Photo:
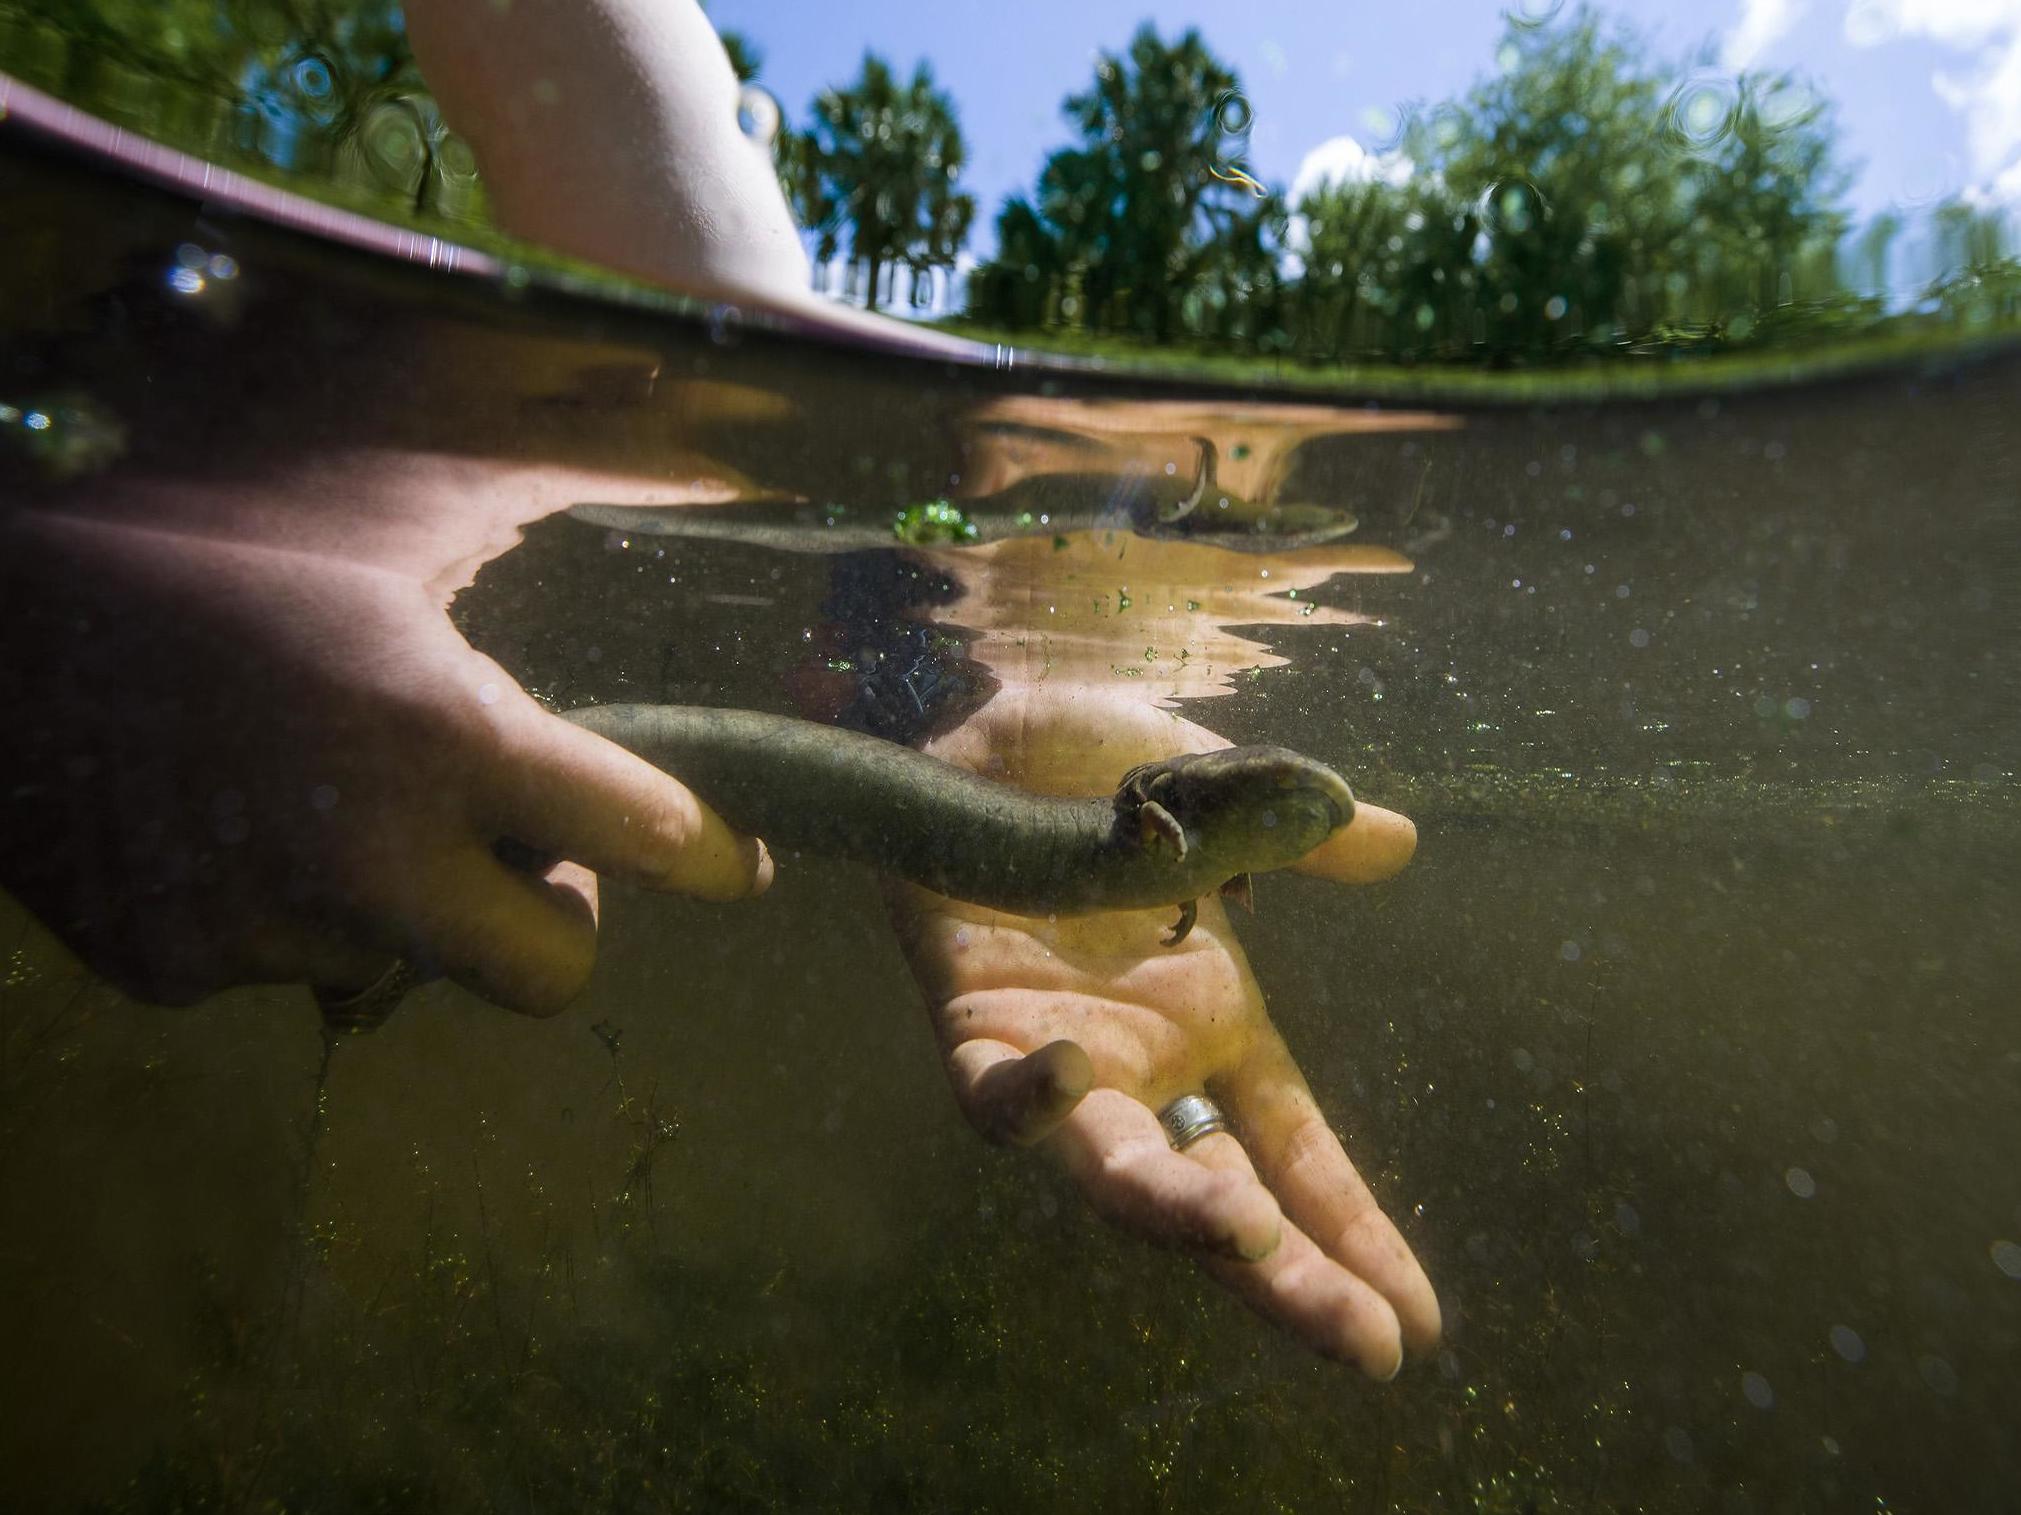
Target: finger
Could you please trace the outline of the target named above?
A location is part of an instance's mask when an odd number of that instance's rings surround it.
[[[1330,1257],[1375,1289],[1393,1308],[1405,1342],[1413,1351],[1426,1352],[1437,1344],[1442,1328],[1440,1307],[1430,1281],[1397,1228],[1382,1209],[1324,1117],[1283,1042],[1273,1034],[1262,1037],[1232,1074],[1216,1082],[1216,1092],[1225,1100],[1261,1178],[1277,1196],[1289,1216]]]
[[[1048,1136],[1082,1099],[1093,1083],[1093,1068],[1086,1052],[1072,1040],[1054,1040],[1027,1055],[1005,1042],[979,1038],[956,1047],[947,1060],[956,1098],[969,1122],[990,1141],[1028,1146]]]
[[[600,890],[597,875],[589,868],[575,862],[561,861],[546,869],[541,875],[554,890],[575,896],[581,907],[587,914],[593,929],[600,924]]]
[[[1208,1272],[1252,1309],[1326,1356],[1354,1364],[1369,1377],[1385,1383],[1396,1376],[1404,1358],[1398,1317],[1389,1302],[1368,1283],[1326,1255],[1304,1231],[1287,1218],[1280,1246],[1268,1256],[1253,1262],[1206,1259]],[[1241,1143],[1229,1134],[1214,1134],[1189,1146],[1185,1155],[1204,1167],[1258,1181],[1259,1177]]]
[[[274,919],[251,922],[237,944],[242,981],[304,983],[341,994],[359,989],[378,979],[388,968],[389,952],[385,947],[360,938],[355,932],[293,920]]]
[[[648,887],[720,902],[763,893],[773,878],[773,863],[762,842],[735,832],[682,784],[612,742],[551,715],[527,699],[522,710],[506,720],[502,757],[483,785],[478,804],[484,824],[536,849],[573,860],[603,874],[627,879]]]
[[[1115,1089],[1098,1088],[1089,1093],[1057,1128],[1051,1145],[1098,1213],[1125,1230],[1156,1243],[1236,1258],[1265,1258],[1278,1246],[1282,1222],[1277,1203],[1251,1175],[1213,1171],[1171,1150],[1162,1126],[1146,1106]]]
[[[1416,846],[1416,826],[1404,815],[1357,800],[1351,822],[1333,832],[1323,843],[1291,866],[1294,871],[1352,884],[1376,883],[1392,878],[1411,862]]]
[[[503,1008],[535,1016],[550,1016],[567,1007],[586,983],[595,960],[595,907],[581,886],[580,873],[557,869],[552,876],[535,876],[506,867],[484,849],[472,846],[424,860],[394,893],[391,913],[412,934],[409,951],[439,968],[444,975]]]

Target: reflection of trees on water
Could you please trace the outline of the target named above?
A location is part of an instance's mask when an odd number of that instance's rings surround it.
[[[10,71],[93,112],[211,159],[275,169],[339,185],[384,203],[390,213],[474,217],[483,205],[473,155],[447,128],[413,61],[401,8],[394,0],[87,0],[55,8],[14,2],[0,4],[0,53]]]

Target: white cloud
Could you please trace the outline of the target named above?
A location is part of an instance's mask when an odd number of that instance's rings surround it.
[[[1845,35],[1856,46],[1870,46],[1898,38],[1919,37],[1974,57],[1932,74],[1932,89],[1964,119],[1972,176],[1978,181],[1975,197],[1990,196],[2009,199],[2021,179],[2021,0],[1853,0],[1846,18]]]
[[[1380,181],[1399,186],[1405,183],[1415,170],[1411,161],[1399,152],[1370,153],[1354,138],[1343,135],[1325,140],[1304,154],[1289,190],[1288,203],[1295,209],[1307,196],[1329,186]],[[1307,218],[1294,212],[1287,224],[1286,249],[1280,259],[1285,276],[1296,278],[1304,272],[1303,253],[1310,249]]]
[[[1736,72],[1754,67],[1764,55],[1789,32],[1805,8],[1807,0],[1742,0],[1742,14],[1736,26],[1727,34],[1722,50],[1722,61],[1725,68]]]
[[[1399,185],[1410,177],[1412,164],[1398,153],[1371,154],[1353,137],[1342,135],[1325,140],[1305,154],[1293,179],[1289,193],[1289,203],[1295,207],[1308,195],[1328,185],[1369,182],[1377,180]]]

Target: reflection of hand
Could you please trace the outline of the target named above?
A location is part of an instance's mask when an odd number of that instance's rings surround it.
[[[6,844],[0,878],[94,966],[145,998],[183,1002],[236,983],[305,980],[344,988],[372,981],[394,955],[408,955],[502,1005],[536,1014],[558,1011],[585,982],[595,953],[595,870],[710,899],[735,899],[765,887],[772,868],[760,845],[737,836],[677,783],[619,749],[542,711],[497,665],[465,645],[431,596],[412,578],[336,558],[134,529],[53,520],[7,533],[0,590],[11,601],[0,700],[11,735],[0,756]],[[492,850],[505,837],[558,862],[538,877],[506,866]]]
[[[1009,916],[896,884],[890,902],[908,958],[929,999],[958,1099],[977,1128],[998,1139],[1042,1144],[1060,1158],[1099,1212],[1140,1236],[1193,1250],[1223,1286],[1321,1352],[1352,1361],[1378,1379],[1396,1372],[1405,1347],[1427,1349],[1440,1335],[1439,1307],[1424,1273],[1335,1138],[1276,1028],[1218,900],[1203,900],[1194,932],[1176,949],[1161,945],[1173,911],[1130,911],[1048,921]],[[1135,763],[1227,745],[1203,729],[1131,700],[1005,693],[930,750],[1044,793],[1099,793]],[[1402,816],[1365,806],[1298,869],[1345,882],[1371,882],[1399,871],[1414,850],[1414,830]],[[1176,1097],[1205,1089],[1227,1111],[1234,1128],[1174,1153],[1155,1113]]]

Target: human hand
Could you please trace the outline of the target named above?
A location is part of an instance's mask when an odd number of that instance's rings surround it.
[[[1398,1372],[1405,1349],[1428,1350],[1441,1334],[1439,1304],[1419,1264],[1348,1158],[1267,1013],[1262,994],[1218,900],[1202,900],[1197,925],[1178,947],[1165,947],[1171,909],[1042,920],[1006,915],[893,882],[887,894],[905,954],[926,994],[958,1101],[972,1124],[991,1138],[1041,1147],[1062,1162],[1097,1211],[1129,1232],[1192,1252],[1225,1288],[1312,1347],[1384,1380]],[[1204,729],[1132,700],[1037,690],[1003,693],[928,751],[1047,794],[1100,792],[1136,763],[1228,745]],[[1400,871],[1414,851],[1415,831],[1401,815],[1358,804],[1355,819],[1296,867],[1341,882],[1373,882]],[[1234,1127],[1174,1152],[1156,1113],[1179,1096],[1205,1090],[1221,1105]]]
[[[341,988],[372,982],[397,957],[437,970],[495,1003],[534,1015],[558,1012],[586,982],[595,953],[596,872],[720,901],[762,891],[773,870],[761,843],[737,835],[678,783],[620,749],[545,712],[496,664],[468,646],[418,579],[334,556],[54,516],[14,521],[0,544],[0,586],[10,603],[0,689],[11,738],[0,746],[1,880],[95,968],[141,998],[179,1004],[242,982],[304,981]],[[507,865],[496,850],[506,839],[553,863],[537,874]]]

